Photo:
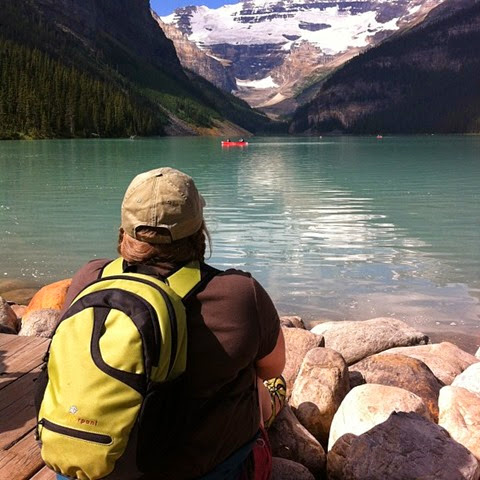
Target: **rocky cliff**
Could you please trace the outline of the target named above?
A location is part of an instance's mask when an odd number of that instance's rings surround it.
[[[477,48],[480,43],[480,2],[476,0],[448,0],[444,4],[434,9],[424,22],[357,57],[334,74],[324,83],[315,99],[297,112],[291,126],[291,133],[314,133],[332,131],[360,133],[393,132],[403,133],[434,132],[451,133],[480,132],[480,61]]]
[[[203,77],[224,91],[229,92],[236,89],[236,84],[235,79],[232,75],[231,70],[227,69],[228,63],[222,64],[222,62],[208,55],[188,39],[187,35],[181,32],[175,25],[164,23],[156,13],[152,12],[153,17],[167,37],[173,42],[177,55],[183,67],[192,71]]]

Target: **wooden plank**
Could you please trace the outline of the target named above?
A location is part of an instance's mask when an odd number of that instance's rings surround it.
[[[40,337],[28,336],[10,335],[6,334],[0,334],[0,336],[4,338],[4,344],[0,346],[0,350],[8,354],[3,356],[10,356],[14,355],[17,350],[22,349],[28,344],[33,343],[44,340]]]
[[[8,385],[0,391],[0,414],[7,408],[13,403],[18,401],[20,397],[28,396],[29,399],[33,401],[33,393],[36,380],[41,370],[41,366],[39,366],[20,377]],[[0,423],[2,419],[0,415]]]
[[[5,371],[0,377],[0,390],[4,388],[9,384],[16,380],[20,377],[34,369],[43,363],[43,358],[48,347],[49,343],[49,339],[42,338],[42,339],[39,338],[32,342],[25,342],[23,348],[16,349],[11,356],[9,351],[7,351],[7,356],[2,359]]]
[[[51,339],[40,337],[22,337],[18,336],[16,341],[11,342],[4,346],[0,347],[0,351],[2,351],[4,359],[10,361],[15,360],[25,355],[25,353],[35,349],[39,349],[43,348],[45,351],[50,340]]]
[[[17,335],[11,334],[0,334],[0,348],[1,348],[7,345],[18,337]]]
[[[55,480],[55,474],[45,467],[40,455],[40,451],[33,434],[36,421],[33,400],[35,381],[40,371],[40,367],[45,352],[48,347],[49,339],[0,334],[0,479],[17,480],[27,480],[33,478],[37,480]]]
[[[35,425],[34,394],[34,381],[38,375],[40,368],[26,374],[0,391],[0,448],[8,448],[20,438],[24,437],[28,431],[33,429]]]
[[[41,457],[39,444],[35,438],[33,430],[23,438],[9,449],[8,451],[16,455],[28,457],[31,457],[30,462],[36,465],[35,472],[44,467],[44,463]]]
[[[26,346],[33,346],[42,344],[49,341],[49,338],[30,336],[24,336],[14,335],[0,334],[0,340],[6,337],[13,337],[13,339],[6,342],[0,343],[0,351],[4,352],[4,356],[12,357],[19,351],[25,350]]]
[[[1,476],[0,478],[4,478],[8,479],[12,478],[20,478],[14,473],[18,465],[22,463],[15,455],[8,452],[9,451],[0,450],[0,464],[1,468],[0,472]]]
[[[54,472],[45,466],[45,467],[32,477],[31,476],[31,480],[55,480],[56,476]]]
[[[26,479],[30,478],[43,468],[44,464],[41,458],[40,453],[32,434],[23,439],[8,451],[0,451],[0,479]]]
[[[38,466],[31,463],[27,457],[16,455],[8,451],[0,451],[0,479],[17,480],[29,479],[38,472]]]

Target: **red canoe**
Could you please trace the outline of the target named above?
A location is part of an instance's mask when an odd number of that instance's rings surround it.
[[[228,147],[233,146],[240,146],[240,147],[249,145],[248,144],[248,142],[244,141],[243,142],[237,141],[222,141],[220,145]]]

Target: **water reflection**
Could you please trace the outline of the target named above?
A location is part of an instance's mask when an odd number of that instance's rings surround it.
[[[391,264],[398,260],[399,252],[405,257],[416,255],[416,248],[429,246],[424,241],[409,237],[406,230],[387,220],[387,216],[376,208],[374,200],[370,196],[361,197],[347,188],[342,188],[327,177],[328,173],[312,172],[308,175],[293,169],[286,159],[288,155],[279,150],[266,156],[261,149],[242,164],[232,197],[220,194],[209,197],[209,214],[213,218],[215,238],[227,265],[231,259],[244,258],[238,265],[248,265],[246,251],[235,247],[243,240],[251,247],[249,255],[260,256],[266,262],[293,259],[298,266],[306,258],[310,268],[328,263],[346,265],[353,262],[367,263],[372,262]],[[303,159],[296,159],[301,164]]]
[[[215,220],[216,258],[221,265],[233,264],[254,272],[265,282],[283,309],[292,313],[300,311],[312,318],[350,319],[392,315],[424,325],[465,324],[477,329],[480,309],[475,290],[456,283],[456,274],[466,272],[458,267],[463,256],[459,250],[467,251],[471,262],[478,267],[480,251],[467,240],[473,229],[479,231],[479,224],[455,225],[471,232],[459,237],[458,232],[440,227],[455,206],[451,203],[452,191],[445,186],[461,183],[465,197],[456,199],[458,204],[465,202],[463,217],[468,219],[478,201],[470,204],[469,185],[465,185],[465,175],[460,179],[453,177],[450,165],[445,162],[446,170],[433,181],[425,175],[426,164],[416,165],[409,180],[402,155],[380,164],[347,141],[337,157],[342,163],[338,169],[322,144],[301,143],[311,150],[306,151],[287,145],[275,144],[276,150],[259,149],[243,160],[238,175],[234,204],[229,199],[212,197],[211,215]],[[446,209],[441,216],[418,222],[424,211]],[[478,272],[468,276],[468,284],[473,287],[478,281]],[[473,181],[480,179],[480,170],[474,168]],[[248,243],[249,249],[237,247]]]
[[[308,318],[346,319],[393,315],[411,322],[433,326],[465,323],[471,331],[479,326],[480,258],[480,197],[477,190],[480,179],[479,151],[480,139],[468,137],[439,137],[434,139],[410,138],[376,140],[367,138],[311,139],[255,139],[246,150],[222,150],[215,139],[160,139],[156,140],[5,142],[0,145],[0,276],[25,278],[42,283],[68,276],[82,263],[93,256],[114,256],[121,198],[128,182],[137,172],[169,164],[192,174],[207,200],[206,218],[214,241],[212,263],[220,267],[234,266],[250,271],[264,283],[283,313],[300,313]]]

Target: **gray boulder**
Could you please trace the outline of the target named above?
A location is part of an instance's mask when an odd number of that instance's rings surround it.
[[[440,408],[439,424],[447,430],[453,439],[467,448],[480,462],[480,395],[469,391],[461,387],[447,386],[440,390],[439,404]]]
[[[349,433],[356,435],[360,435],[387,420],[393,412],[415,412],[431,421],[431,415],[422,399],[413,393],[397,387],[373,384],[366,384],[354,388],[347,395],[334,416],[331,427],[328,445],[328,450],[332,449],[339,438]]]
[[[269,430],[269,437],[272,448],[273,456],[287,459],[304,465],[316,477],[320,477],[325,474],[326,464],[326,455],[321,445],[300,423],[293,413],[290,407],[286,405],[279,414],[272,425]]]
[[[24,305],[12,304],[11,307],[17,317],[17,318],[19,322],[19,329],[20,327],[20,321],[24,315],[27,309],[27,306]]]
[[[300,464],[293,461],[278,457],[274,457],[272,464],[272,475],[271,480],[315,480],[315,478],[309,470],[304,466]]]
[[[394,348],[383,353],[393,354],[392,353],[405,355],[420,360],[426,364],[438,379],[446,385],[450,385],[457,375],[461,373],[469,366],[480,361],[478,358],[462,350],[455,345],[449,342],[444,342],[437,344],[431,344],[412,347]]]
[[[359,436],[348,434],[339,439],[328,455],[328,480],[410,480],[414,479],[431,480],[478,480],[480,476],[480,467],[478,462],[468,450],[451,438],[443,428],[415,413],[393,413],[386,421]]]
[[[309,351],[305,357],[293,388],[290,402],[296,416],[307,429],[311,433],[326,447],[331,424],[335,413],[349,390],[349,377],[346,362],[338,352],[327,348],[316,348]]]
[[[282,327],[291,328],[299,328],[304,329],[306,328],[304,323],[300,316],[281,316],[280,319],[280,323]]]
[[[19,321],[15,313],[11,307],[6,300],[2,297],[0,297],[0,332],[5,333],[16,334],[19,328]]]
[[[12,329],[4,325],[0,325],[0,333],[5,334],[15,335],[18,332],[16,332]]]
[[[407,390],[416,394],[423,400],[430,412],[432,417],[436,421],[438,418],[438,398],[440,390],[443,385],[438,380],[431,371],[424,363],[417,359],[397,354],[384,355],[378,354],[367,358],[353,365],[349,368],[350,376],[356,379],[357,384],[360,379],[365,383],[379,384],[398,387]]]
[[[60,311],[55,309],[43,309],[32,312],[22,320],[22,325],[18,334],[22,336],[34,336],[50,338],[51,337],[57,325],[60,318]]]
[[[287,397],[291,394],[294,382],[297,376],[304,358],[308,351],[314,348],[324,346],[324,341],[323,337],[306,330],[298,328],[289,328],[283,327],[282,329],[285,340],[286,350],[286,364],[283,373],[287,386]]]
[[[452,383],[452,386],[462,387],[474,393],[480,394],[480,362],[471,365],[464,370],[461,374],[456,377]]]
[[[423,344],[428,343],[428,336],[397,319],[382,317],[364,321],[326,322],[316,326],[310,331],[325,336],[325,346],[341,353],[345,360],[350,365],[376,353],[395,347]]]

